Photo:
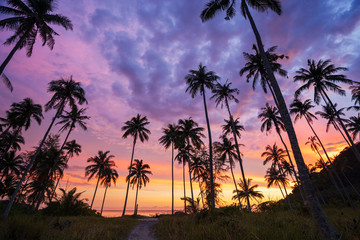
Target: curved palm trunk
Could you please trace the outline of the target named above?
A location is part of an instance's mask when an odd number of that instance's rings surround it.
[[[184,197],[184,209],[185,215],[187,211],[186,210],[186,195],[185,180],[185,162],[183,159],[183,181]]]
[[[103,209],[106,195],[108,187],[108,185],[107,185],[105,190],[103,199],[102,204],[100,215],[101,217],[102,215]]]
[[[51,195],[51,198],[50,196],[49,202],[51,202],[54,196],[58,185],[60,180],[61,180],[62,176],[58,176],[60,177],[58,178],[55,186]],[[67,157],[65,164],[66,166],[68,162],[70,157]]]
[[[135,201],[134,214],[135,215],[137,215],[137,207],[138,209],[137,201],[138,197],[139,183],[137,185],[136,196]]]
[[[283,197],[284,200],[285,198],[285,196],[281,187],[279,183],[277,184],[280,190]]]
[[[52,175],[55,170],[57,164],[59,160],[61,152],[66,143],[69,136],[73,128],[73,126],[71,126],[62,145],[59,150],[57,154],[56,158],[52,167],[50,170],[50,171],[44,184],[43,190],[42,191],[37,202],[35,209],[35,211],[37,211],[43,199],[45,192],[46,188],[47,189]]]
[[[239,150],[239,146],[237,140],[236,131],[233,119],[229,106],[227,99],[226,100],[225,102],[226,104],[232,126],[232,130],[234,138],[236,149],[238,157],[243,180],[246,193],[247,205],[249,213],[251,213],[251,209],[250,202],[248,194],[248,187],[245,176],[243,167],[241,155]],[[241,202],[240,205],[241,207]],[[241,210],[242,212],[242,207]]]
[[[192,179],[191,175],[190,160],[190,156],[188,156],[188,160],[187,163],[188,161],[189,176],[190,181],[191,195],[192,201],[194,202],[193,192]]]
[[[277,82],[265,53],[260,35],[258,31],[254,21],[250,13],[247,5],[245,1],[241,1],[243,6],[246,14],[249,20],[257,42],[257,44],[264,62],[265,68],[268,74],[270,82],[272,86],[277,100],[279,104],[279,110],[287,132],[292,148],[296,163],[298,168],[300,179],[303,185],[311,211],[317,224],[323,235],[325,239],[339,239],[339,235],[330,223],[323,210],[317,198],[316,198],[314,189],[311,182],[307,168],[304,162],[294,129],[283,97]]]
[[[206,102],[205,91],[206,90],[202,89],[202,92],[204,104],[205,113],[207,125],[209,140],[209,156],[210,174],[210,181],[211,203],[211,207],[214,208],[215,208],[215,198],[214,185],[213,166],[212,147],[212,140],[211,135],[210,124],[208,116],[207,107]]]
[[[239,193],[236,182],[233,171],[232,160],[230,160],[230,168],[233,180],[235,187],[237,197],[239,202],[239,206],[241,210],[242,213],[243,211],[242,206],[239,194],[237,193]]]
[[[15,53],[20,47],[22,43],[23,42],[30,31],[25,32],[24,34],[19,40],[9,54],[2,64],[1,63],[0,70],[0,75],[2,74],[5,68],[14,55]]]
[[[92,200],[90,208],[91,210],[94,202],[94,201],[98,186],[99,180],[100,180],[100,176],[99,175],[96,186]]]
[[[21,179],[17,185],[17,186],[3,214],[3,219],[7,218],[15,199],[18,192],[25,178],[33,164],[43,145],[54,123],[56,119],[61,113],[60,114],[60,109],[63,109],[64,102],[62,102],[59,107],[55,115],[52,120],[52,121],[43,138],[34,155],[31,159],[26,168]]]
[[[297,184],[298,185],[300,194],[303,201],[305,204],[305,199],[303,195],[303,192],[302,187],[299,180],[298,181],[297,173],[296,173],[294,165],[292,160],[288,149],[287,146],[284,141],[280,133],[280,130],[278,131],[277,132],[285,148],[291,165],[293,173],[295,177]]]
[[[132,162],[133,164],[134,151],[136,142],[136,138],[137,136],[134,137],[132,152],[131,159],[131,160],[130,164],[128,177],[130,177]],[[125,215],[127,202],[128,194],[129,189],[130,179],[128,181],[126,193],[125,199],[123,213],[122,211],[122,216],[124,216]]]
[[[174,145],[172,142],[172,216],[174,213]]]

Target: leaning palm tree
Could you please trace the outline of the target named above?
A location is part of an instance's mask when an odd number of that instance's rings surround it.
[[[225,19],[229,20],[235,16],[235,7],[239,5],[241,14],[250,21],[250,24],[255,36],[257,45],[264,64],[267,75],[277,101],[279,110],[286,129],[297,165],[300,178],[307,196],[308,203],[314,218],[324,237],[330,239],[330,238],[337,239],[339,238],[339,234],[335,230],[328,220],[318,200],[315,195],[315,191],[312,185],[299,145],[293,125],[287,109],[287,107],[281,91],[278,84],[269,61],[264,50],[262,40],[253,18],[248,7],[248,5],[258,11],[264,12],[270,9],[280,15],[282,11],[280,2],[277,0],[211,0],[206,4],[206,8],[202,12],[200,16],[203,22],[213,18],[219,11],[226,11],[226,15]]]
[[[152,174],[150,170],[150,166],[148,164],[144,164],[142,160],[135,159],[134,162],[130,168],[129,166],[130,174],[127,176],[126,181],[129,182],[132,186],[134,188],[135,184],[137,189],[136,191],[135,206],[134,211],[134,215],[137,215],[138,204],[137,203],[138,194],[138,190],[142,188],[142,186],[146,186],[147,182],[148,184],[150,180],[147,175]]]
[[[212,145],[212,140],[211,135],[210,124],[208,115],[206,102],[205,89],[207,88],[211,90],[214,88],[214,83],[220,78],[212,71],[206,71],[206,66],[203,66],[200,62],[198,70],[190,70],[188,76],[187,74],[185,78],[188,86],[185,92],[189,92],[193,98],[198,94],[203,95],[203,100],[207,125],[209,141],[209,155],[210,173],[211,195],[211,204],[212,208],[215,208],[214,181],[213,174],[213,168]]]
[[[360,114],[356,115],[358,116],[354,116],[350,117],[348,123],[347,122],[346,126],[348,130],[348,131],[352,133],[352,138],[355,140],[357,136],[360,138]]]
[[[345,92],[337,83],[351,84],[352,86],[353,81],[349,79],[343,74],[338,74],[339,71],[345,71],[348,69],[344,67],[336,67],[332,64],[330,59],[324,61],[320,59],[317,63],[313,60],[308,59],[308,69],[302,68],[295,73],[299,74],[294,77],[294,81],[300,81],[304,83],[295,93],[295,97],[297,97],[304,91],[308,89],[313,86],[314,88],[314,102],[319,105],[321,99],[334,110],[335,116],[349,143],[352,150],[358,161],[360,161],[360,152],[354,144],[340,116],[341,115],[336,114],[336,107],[329,97],[326,91],[330,90],[340,95],[344,96]]]
[[[240,183],[238,183],[240,190],[237,191],[235,190],[232,192],[236,194],[232,197],[232,200],[236,200],[236,198],[239,198],[245,201],[247,201],[247,196],[253,200],[259,202],[259,198],[260,200],[265,197],[263,195],[260,191],[254,190],[259,187],[258,186],[257,184],[255,185],[251,185],[252,178],[248,178],[247,181],[246,188],[244,183],[240,178]]]
[[[98,151],[98,156],[88,158],[87,161],[89,163],[93,163],[85,168],[85,177],[88,177],[88,181],[94,177],[98,178],[97,179],[97,183],[96,186],[90,207],[90,209],[92,209],[99,182],[103,179],[108,168],[115,167],[115,162],[110,159],[115,157],[112,155],[108,155],[110,151],[102,152],[104,151]]]
[[[104,174],[100,184],[105,186],[106,187],[105,190],[102,204],[101,209],[100,216],[102,215],[104,204],[108,187],[110,187],[112,181],[115,185],[116,183],[116,179],[118,178],[118,174],[116,170],[111,168],[112,167],[109,167],[104,170]]]
[[[16,196],[19,190],[21,185],[34,162],[51,129],[56,119],[60,117],[66,105],[70,105],[72,109],[78,101],[78,104],[88,103],[85,97],[85,93],[80,83],[73,80],[72,76],[68,80],[62,79],[58,80],[54,80],[49,83],[48,92],[53,92],[54,94],[50,100],[45,106],[45,111],[52,109],[57,109],[56,113],[51,122],[46,132],[35,153],[29,162],[25,170],[21,179],[18,184],[16,189],[13,194],[3,215],[4,218],[7,218]]]
[[[132,118],[130,121],[126,121],[124,126],[121,129],[125,132],[122,137],[126,139],[129,135],[133,137],[133,145],[131,159],[129,169],[133,164],[133,160],[135,147],[137,139],[139,138],[141,142],[147,141],[149,138],[149,134],[151,134],[150,130],[148,130],[145,126],[151,123],[148,121],[146,116],[142,117],[139,113],[137,116]],[[123,213],[122,211],[122,216],[124,216],[125,215],[127,202],[129,187],[130,182],[128,182],[127,187],[125,199]],[[128,176],[130,176],[130,168]]]
[[[239,102],[237,98],[233,95],[239,93],[239,90],[236,88],[231,88],[231,83],[226,82],[223,86],[219,83],[216,84],[214,89],[213,90],[213,94],[214,94],[211,98],[215,98],[216,105],[217,107],[220,103],[221,105],[221,109],[225,103],[225,105],[228,111],[230,120],[231,128],[233,135],[234,140],[237,153],[237,158],[240,164],[240,167],[244,184],[245,184],[245,188],[247,188],[245,178],[241,155],[239,150],[239,146],[237,140],[237,133],[239,133],[236,128],[230,109],[229,104],[229,100],[233,100],[237,103]],[[247,198],[248,211],[251,212],[251,208],[249,198]],[[241,203],[239,198],[239,204],[241,208]],[[235,185],[236,187],[235,179],[234,177],[233,177]],[[225,135],[229,131],[226,131]]]
[[[167,150],[171,145],[172,155],[171,159],[172,165],[172,210],[172,216],[174,213],[174,145],[177,139],[178,133],[178,126],[175,124],[169,124],[167,127],[162,129],[164,135],[160,137],[159,141]]]
[[[61,26],[67,30],[72,30],[73,26],[70,20],[65,16],[58,14],[52,14],[56,6],[56,1],[52,0],[26,0],[25,2],[21,0],[5,0],[9,6],[0,6],[0,13],[8,15],[12,15],[12,17],[0,20],[0,29],[6,29],[15,31],[15,33],[5,41],[5,45],[16,44],[0,67],[0,75],[2,74],[5,68],[17,50],[19,50],[25,47],[27,51],[27,55],[29,58],[32,54],[33,48],[38,35],[41,37],[43,47],[46,44],[52,50],[55,43],[54,35],[60,35],[48,25],[52,24]]]

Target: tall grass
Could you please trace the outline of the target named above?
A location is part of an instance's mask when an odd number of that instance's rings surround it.
[[[318,231],[312,218],[306,211],[292,211],[288,210],[276,211],[268,211],[263,213],[241,214],[236,208],[230,207],[219,209],[213,212],[205,212],[195,215],[164,216],[156,226],[156,235],[160,240],[177,239],[188,240],[197,239],[218,240],[235,239],[248,240],[258,239],[265,240],[267,239],[286,240],[290,239],[295,240],[305,240],[310,239],[312,240],[323,239]],[[350,209],[328,209],[327,212],[336,229],[342,234],[342,239],[360,239],[360,210],[355,211]]]

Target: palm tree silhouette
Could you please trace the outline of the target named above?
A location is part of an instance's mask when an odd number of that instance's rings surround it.
[[[53,108],[58,110],[57,111],[50,124],[46,132],[35,153],[29,162],[25,170],[21,179],[18,184],[16,189],[9,202],[7,207],[4,212],[3,218],[7,218],[16,196],[19,190],[21,185],[34,162],[51,129],[55,121],[62,113],[65,107],[68,103],[72,109],[75,105],[77,101],[81,105],[88,102],[85,97],[85,93],[81,86],[79,82],[73,81],[72,76],[68,80],[62,79],[58,80],[54,80],[49,83],[48,92],[52,92],[54,93],[52,97],[49,102],[45,106],[45,112]]]
[[[174,145],[177,139],[178,135],[178,126],[175,124],[169,124],[167,127],[162,129],[163,133],[163,136],[160,137],[159,142],[167,149],[171,146],[172,155],[171,159],[172,165],[172,210],[172,216],[174,213]]]
[[[243,16],[248,19],[255,36],[258,49],[259,49],[271,86],[274,91],[275,96],[278,103],[278,107],[288,135],[298,169],[301,182],[307,195],[307,199],[315,220],[325,238],[331,239],[331,238],[335,239],[339,238],[339,234],[335,230],[328,220],[318,200],[315,195],[315,191],[313,187],[303,158],[292,122],[288,112],[286,104],[276,79],[272,70],[272,68],[264,50],[262,40],[253,18],[248,7],[248,5],[258,11],[264,12],[270,9],[280,15],[282,11],[280,2],[277,0],[238,0],[240,1],[232,0],[210,0],[207,4],[205,9],[202,12],[200,16],[203,22],[213,18],[219,11],[226,11],[226,15],[225,19],[229,20],[235,16],[235,5],[240,6],[240,11]]]
[[[203,66],[200,62],[198,70],[190,70],[188,76],[187,74],[185,78],[188,86],[185,92],[189,92],[193,98],[199,93],[203,98],[203,100],[207,125],[209,141],[209,155],[210,173],[211,195],[211,204],[212,208],[215,208],[214,182],[213,171],[212,143],[210,124],[208,116],[206,101],[205,90],[207,87],[211,91],[214,87],[214,83],[220,78],[212,71],[206,71],[206,66]]]
[[[110,187],[112,182],[113,182],[115,186],[116,183],[116,180],[119,176],[116,170],[111,168],[112,167],[109,167],[104,170],[104,174],[100,184],[106,186],[103,199],[102,204],[100,215],[101,216],[102,214],[105,200],[108,187]]]
[[[5,134],[0,136],[0,149],[1,157],[3,157],[11,148],[13,151],[17,151],[21,150],[21,148],[20,144],[24,144],[25,143],[24,138],[20,135],[16,135],[16,133],[12,132],[8,132]]]
[[[288,180],[285,175],[280,173],[281,172],[273,167],[270,167],[267,171],[266,175],[265,176],[265,180],[268,184],[267,186],[268,188],[275,184],[278,185],[284,199],[287,199],[287,201],[291,209],[292,209],[292,207],[287,196],[288,196],[285,185],[286,187],[288,184]],[[281,184],[284,186],[285,194],[285,196],[281,188],[280,184]]]
[[[186,194],[185,177],[185,166],[186,162],[189,162],[190,153],[189,152],[193,150],[191,145],[186,146],[184,145],[177,147],[178,151],[178,153],[175,157],[175,161],[176,159],[180,165],[182,162],[183,168],[183,181],[184,199],[184,213],[186,213]]]
[[[260,191],[254,190],[259,187],[258,186],[257,184],[255,185],[251,185],[252,178],[247,178],[246,188],[244,183],[241,178],[239,183],[238,184],[240,190],[233,190],[233,194],[234,192],[235,194],[232,198],[232,200],[237,200],[235,199],[239,198],[242,200],[247,201],[247,196],[253,200],[257,201],[258,203],[258,199],[260,199],[264,198],[263,194]]]
[[[354,101],[354,106],[349,107],[348,110],[351,109],[355,109],[356,111],[360,111],[360,83],[354,81],[354,85],[350,86],[351,91],[352,95],[352,101]]]
[[[13,151],[11,151],[5,154],[5,156],[1,159],[0,160],[0,172],[1,176],[0,181],[1,183],[4,177],[6,178],[11,175],[14,175],[19,176],[23,168],[24,162],[22,156],[23,155],[18,155],[14,154],[17,152]]]
[[[108,155],[110,151],[102,152],[104,151],[98,151],[98,155],[97,156],[88,158],[87,161],[89,163],[93,163],[85,168],[85,177],[89,176],[88,177],[88,181],[94,177],[94,175],[97,179],[97,183],[96,186],[90,207],[91,210],[92,208],[99,183],[104,177],[107,169],[115,166],[115,162],[111,159],[115,157],[112,155]]]
[[[133,138],[133,145],[131,159],[129,168],[131,167],[133,163],[134,151],[137,139],[139,138],[141,142],[147,141],[149,138],[149,134],[151,134],[150,129],[149,131],[146,127],[150,122],[148,121],[146,116],[142,117],[139,113],[137,116],[132,118],[130,121],[126,121],[124,126],[121,129],[126,132],[123,134],[123,138],[127,138],[128,136],[132,136]],[[125,215],[127,202],[129,187],[130,182],[128,182],[127,187],[126,195],[122,215],[123,217]],[[130,176],[130,168],[128,176]]]
[[[233,95],[236,93],[237,95],[240,91],[236,88],[231,88],[231,83],[226,82],[223,86],[219,83],[216,84],[214,89],[213,90],[213,94],[214,94],[211,98],[215,98],[216,105],[217,107],[220,103],[221,104],[221,108],[223,107],[224,103],[228,111],[230,120],[231,128],[231,132],[233,133],[233,137],[235,142],[235,146],[237,153],[237,158],[239,162],[241,171],[245,186],[245,188],[247,188],[245,178],[241,155],[239,150],[239,146],[237,140],[237,136],[241,137],[240,136],[240,131],[238,130],[243,130],[245,129],[241,126],[242,128],[237,129],[237,126],[240,126],[235,124],[230,110],[229,104],[229,100],[233,100],[237,103],[239,102],[237,98]],[[251,208],[249,198],[247,198],[248,211],[251,212]],[[227,126],[225,125],[226,130],[224,134],[226,135],[229,131]],[[241,208],[241,203],[239,198],[239,204]],[[236,187],[235,179],[234,177],[233,177],[235,185]],[[242,207],[241,210],[242,212]]]
[[[350,117],[348,123],[347,122],[346,126],[348,130],[348,131],[352,133],[352,137],[355,141],[357,135],[358,135],[360,139],[360,114],[356,115],[358,116],[354,116]]]
[[[134,162],[130,168],[129,166],[130,174],[127,176],[126,181],[130,183],[134,189],[135,184],[137,186],[135,202],[134,215],[137,215],[137,211],[138,207],[137,202],[138,194],[138,190],[142,188],[142,186],[146,186],[147,182],[148,184],[150,180],[147,175],[152,174],[150,170],[150,166],[148,164],[144,164],[142,160],[135,159]]]
[[[203,194],[204,192],[203,188],[202,187],[204,180],[205,182],[204,176],[206,173],[206,163],[203,158],[201,153],[203,152],[201,150],[197,150],[193,156],[192,154],[192,159],[190,167],[191,168],[192,178],[193,179],[196,181],[198,181],[199,185],[200,194],[202,202],[203,208],[205,207]]]
[[[333,92],[343,96],[345,95],[345,90],[341,89],[336,83],[354,84],[352,80],[346,78],[346,76],[342,74],[337,74],[337,72],[342,71],[346,71],[348,68],[340,67],[336,67],[332,64],[330,59],[324,61],[320,59],[317,63],[313,60],[308,59],[308,69],[302,68],[296,72],[299,75],[294,76],[294,81],[300,81],[304,83],[295,93],[295,97],[298,97],[303,91],[308,90],[312,85],[314,89],[314,103],[319,104],[322,98],[326,105],[333,109],[336,118],[345,135],[347,140],[350,144],[352,150],[358,161],[360,161],[360,155],[359,151],[354,144],[340,116],[336,110],[336,107],[331,100],[328,95],[326,91],[329,90],[333,91]]]
[[[43,46],[46,44],[52,50],[55,43],[54,35],[60,35],[48,25],[51,24],[62,26],[66,30],[72,30],[73,26],[69,18],[59,14],[52,14],[52,13],[56,6],[55,0],[46,0],[26,1],[26,3],[20,0],[15,1],[9,0],[5,0],[9,6],[0,6],[0,13],[8,15],[13,15],[13,17],[7,18],[0,21],[0,28],[5,29],[12,30],[16,32],[4,42],[5,45],[16,44],[0,67],[0,75],[2,74],[5,68],[17,50],[19,50],[25,47],[27,51],[27,55],[29,58],[32,54],[33,49],[37,36],[39,35],[42,41]]]

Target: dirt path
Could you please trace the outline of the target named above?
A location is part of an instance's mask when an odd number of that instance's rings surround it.
[[[157,218],[148,218],[144,219],[140,219],[138,224],[132,231],[126,240],[156,240],[154,233],[152,229],[153,225],[157,223],[160,220]]]

